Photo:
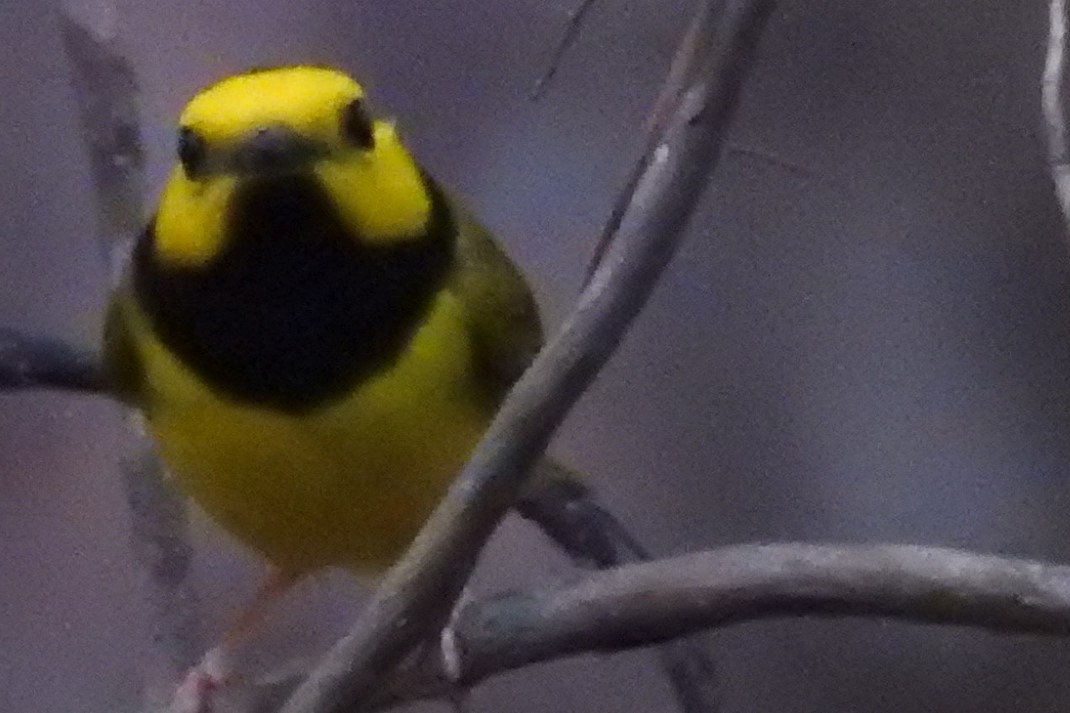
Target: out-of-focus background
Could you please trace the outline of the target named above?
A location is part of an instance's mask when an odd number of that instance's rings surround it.
[[[771,23],[733,131],[733,141],[801,166],[803,173],[737,151],[722,162],[685,247],[620,352],[568,421],[554,449],[586,470],[610,504],[659,552],[672,553],[746,540],[900,541],[1070,561],[1070,252],[1045,171],[1038,110],[1047,3],[968,0],[783,0]],[[532,104],[526,94],[546,64],[573,2],[325,0],[119,2],[118,26],[144,82],[143,111],[154,189],[171,159],[173,119],[189,95],[205,83],[253,65],[315,61],[343,66],[363,77],[379,110],[395,115],[419,157],[500,235],[531,278],[551,325],[560,320],[578,289],[594,236],[639,147],[643,122],[693,4],[643,0],[603,0],[544,100]],[[115,409],[86,399],[31,393],[0,396],[0,710],[26,713],[107,711],[136,702],[147,632],[127,539],[127,515],[114,463],[124,438]],[[727,713],[925,710],[936,712],[1052,711],[1070,707],[1070,646],[1065,642],[867,621],[789,621],[744,625],[715,635]],[[96,344],[107,280],[91,235],[92,195],[55,14],[46,3],[6,3],[0,9],[0,186],[0,322]],[[497,679],[473,693],[474,711],[674,710],[649,653],[557,662]],[[326,576],[302,586],[247,657],[253,669],[324,647],[353,618],[364,591],[342,576]],[[195,580],[205,600],[205,631],[217,632],[258,581],[259,563],[198,517]],[[479,571],[481,591],[568,576],[569,567],[524,524],[508,523]]]

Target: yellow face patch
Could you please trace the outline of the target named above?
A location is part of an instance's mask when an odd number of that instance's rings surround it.
[[[375,148],[368,154],[351,153],[318,163],[314,173],[325,188],[343,221],[370,243],[382,243],[419,235],[427,220],[431,203],[424,181],[415,163],[398,139],[394,127],[386,122],[377,122],[374,130]]]
[[[190,181],[185,175],[181,167],[177,167],[172,172],[161,198],[154,224],[156,252],[160,259],[170,264],[189,267],[206,264],[217,254],[224,242],[227,210],[237,182],[234,177],[223,175],[201,182]]]
[[[392,124],[382,121],[371,122],[372,145],[356,145],[343,134],[342,118],[348,104],[363,97],[363,88],[348,75],[326,68],[299,66],[255,71],[226,79],[202,91],[188,103],[180,118],[180,127],[197,135],[207,155],[207,163],[218,169],[190,177],[180,165],[172,172],[161,197],[155,221],[157,256],[169,264],[193,266],[208,264],[226,242],[230,202],[246,182],[260,178],[255,172],[228,170],[228,158],[236,154],[257,132],[267,128],[280,128],[321,151],[316,160],[301,169],[316,178],[354,239],[379,245],[419,237],[427,223],[431,202],[421,171],[399,139]]]

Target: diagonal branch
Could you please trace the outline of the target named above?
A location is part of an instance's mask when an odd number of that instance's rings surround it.
[[[705,33],[710,51],[698,55],[701,71],[681,95],[621,223],[620,233],[588,284],[574,313],[513,389],[469,463],[400,562],[392,568],[351,631],[331,651],[284,707],[285,713],[324,713],[341,711],[369,698],[387,671],[391,671],[414,646],[437,629],[482,546],[517,495],[526,474],[574,402],[617,345],[676,248],[719,153],[759,31],[772,4],[766,0],[733,0],[727,4],[721,25]]]
[[[580,0],[580,4],[575,8],[569,11],[566,26],[556,46],[545,71],[534,84],[529,95],[532,100],[538,100],[555,76],[565,55],[574,44],[581,30],[586,16],[595,4],[595,0]]]

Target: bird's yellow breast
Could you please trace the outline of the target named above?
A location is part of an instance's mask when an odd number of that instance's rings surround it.
[[[144,316],[132,301],[124,305],[128,318],[142,323],[136,347],[144,370],[144,411],[150,428],[180,485],[216,520],[282,568],[300,572],[331,564],[373,572],[390,564],[405,548],[466,460],[492,415],[478,397],[462,303],[447,289],[437,295],[426,318],[394,365],[335,402],[298,415],[237,403],[215,394],[153,336]]]

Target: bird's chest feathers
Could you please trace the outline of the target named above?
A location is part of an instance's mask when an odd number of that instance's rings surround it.
[[[278,563],[372,565],[389,562],[408,541],[455,476],[485,428],[491,415],[475,394],[470,345],[465,335],[463,307],[451,293],[444,291],[437,296],[425,320],[393,365],[326,407],[301,414],[291,414],[221,399],[157,340],[144,344],[149,425],[165,458],[183,486],[216,519]]]
[[[448,208],[439,201],[423,234],[389,245],[374,245],[351,233],[315,180],[299,176],[273,179],[236,190],[224,213],[226,240],[211,260],[196,266],[166,265],[159,257],[151,226],[134,251],[134,289],[159,339],[220,394],[292,412],[317,407],[347,392],[356,383],[392,365],[424,318],[452,265],[454,228]]]
[[[291,566],[387,562],[407,543],[468,456],[491,416],[478,388],[464,304],[448,287],[456,232],[445,200],[432,189],[433,207],[424,234],[394,244],[376,245],[351,234],[316,183],[297,178],[272,181],[238,193],[227,208],[226,241],[207,264],[182,267],[160,262],[151,226],[134,250],[131,318],[141,323],[139,345],[144,411],[165,459],[187,491],[221,523],[276,561]]]

